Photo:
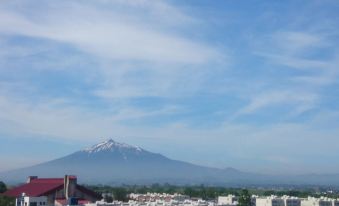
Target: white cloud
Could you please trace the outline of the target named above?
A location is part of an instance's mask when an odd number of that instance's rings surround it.
[[[282,91],[276,90],[278,91],[266,91],[259,94],[252,95],[249,104],[240,110],[235,114],[235,117],[246,114],[251,114],[261,110],[269,107],[280,106],[284,106],[288,105],[293,106],[294,109],[291,110],[291,115],[296,116],[304,112],[313,108],[316,104],[318,100],[318,96],[316,94],[297,91],[281,90]]]
[[[321,47],[326,45],[324,41],[321,36],[318,35],[305,32],[287,31],[283,31],[285,32],[278,32],[274,34],[273,33],[272,39],[277,45],[281,51],[292,54],[296,55],[301,53],[308,49],[317,48]]]
[[[125,106],[116,108],[112,107],[110,110],[106,110],[105,114],[93,112],[80,107],[69,105],[67,101],[56,99],[49,99],[44,101],[28,103],[27,99],[9,98],[10,94],[5,96],[0,96],[0,110],[1,108],[0,121],[1,123],[0,132],[16,136],[25,135],[53,137],[64,139],[90,139],[101,136],[109,137],[113,135],[124,136],[138,133],[131,132],[129,127],[124,125],[121,121],[136,120],[140,120],[147,117],[155,117],[161,115],[173,114],[180,112],[180,108],[173,106],[162,107],[157,110],[145,111],[130,107]]]
[[[275,107],[283,109],[289,106],[293,108],[286,116],[293,117],[318,107],[323,100],[321,87],[332,85],[338,82],[338,68],[337,70],[338,54],[336,51],[331,52],[331,55],[324,55],[320,53],[326,50],[332,51],[333,47],[327,33],[322,32],[318,32],[314,29],[302,31],[295,31],[287,29],[280,29],[280,31],[268,34],[262,39],[256,40],[259,42],[254,49],[254,54],[264,58],[269,65],[267,69],[273,73],[277,73],[277,76],[272,75],[272,81],[263,86],[259,91],[255,91],[248,95],[249,104],[240,110],[235,116],[246,114],[254,113],[264,108]]]
[[[96,81],[97,87],[90,93],[99,97],[109,99],[148,96],[167,96],[178,95],[194,92],[198,89],[203,75],[212,69],[205,66],[212,62],[223,64],[226,60],[227,54],[223,53],[203,42],[186,37],[195,33],[191,31],[187,33],[187,28],[195,25],[198,20],[187,15],[175,7],[163,1],[100,1],[95,3],[79,1],[71,2],[65,1],[49,2],[32,1],[32,5],[18,1],[0,6],[0,33],[3,37],[19,35],[35,39],[38,45],[32,47],[19,45],[15,47],[9,44],[0,46],[2,59],[38,54],[42,52],[48,54],[50,48],[58,44],[70,46],[87,55],[81,56],[79,54],[68,57],[61,53],[56,52],[51,59],[42,58],[39,63],[33,62],[29,68],[35,69],[74,70],[88,61],[87,56],[91,56],[97,65],[88,65],[86,71],[80,70],[85,74],[97,77]],[[50,45],[40,45],[36,38],[51,41]],[[29,10],[30,6],[34,8],[34,12]],[[40,5],[34,7],[35,3]],[[141,76],[139,79],[134,76]]]
[[[256,54],[269,59],[269,61],[274,63],[275,64],[284,65],[294,69],[302,70],[307,71],[307,70],[311,72],[314,71],[322,72],[323,70],[331,68],[332,64],[333,63],[325,60],[318,60],[302,58],[295,56],[292,54],[273,54],[257,52]]]
[[[34,18],[19,12],[1,9],[0,16],[0,30],[2,34],[21,35],[42,38],[63,42],[71,44],[84,51],[98,56],[104,58],[115,60],[144,61],[170,63],[170,62],[199,64],[213,60],[221,56],[217,51],[203,44],[194,42],[189,39],[180,37],[179,35],[172,34],[154,24],[145,22],[134,22],[125,17],[128,14],[114,13],[101,9],[90,7],[79,3],[77,4],[72,4],[68,7],[49,7],[45,8],[48,12],[48,16],[42,16],[46,11]],[[152,10],[159,8],[152,6]],[[175,13],[174,8],[169,9]]]

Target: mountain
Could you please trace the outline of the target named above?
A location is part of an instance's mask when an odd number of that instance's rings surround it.
[[[138,147],[116,142],[111,139],[61,158],[29,167],[0,173],[0,179],[10,183],[14,183],[23,182],[28,176],[35,175],[42,177],[60,177],[66,174],[72,174],[77,175],[80,182],[90,184],[109,184],[113,185],[120,184],[145,184],[160,183],[183,184],[198,184],[221,185],[237,186],[242,185],[293,184],[328,184],[339,183],[339,175],[320,175],[315,177],[314,175],[292,176],[275,176],[255,174],[242,172],[232,168],[220,169],[201,166],[181,161],[170,159],[160,154],[150,152]]]
[[[224,169],[219,169],[200,166],[180,161],[170,159],[160,154],[152,153],[141,148],[122,143],[118,143],[111,139],[61,158],[29,167],[15,170],[3,173],[0,173],[0,177],[6,181],[11,182],[17,182],[24,181],[27,176],[36,175],[42,177],[62,176],[66,174],[74,174],[78,176],[80,181],[87,183],[122,184],[142,184],[161,183],[184,184],[199,184],[204,183],[215,184],[236,182],[241,181],[240,176],[244,180],[248,174],[230,168]]]

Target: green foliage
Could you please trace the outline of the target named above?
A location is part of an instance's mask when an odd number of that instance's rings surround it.
[[[8,197],[6,196],[0,195],[0,206],[14,206],[15,204],[15,198]]]
[[[304,190],[300,191],[296,190],[285,190],[277,191],[271,190],[267,190],[263,192],[262,195],[267,196],[273,195],[280,196],[286,195],[291,196],[299,197],[301,198],[305,198],[309,196],[319,197],[318,196],[320,195],[313,191]],[[331,196],[326,195],[329,197]]]
[[[112,203],[113,201],[113,197],[111,196],[106,195],[104,198],[104,201],[108,203]]]
[[[128,200],[127,196],[128,194],[126,189],[122,187],[117,188],[113,189],[112,194],[113,192],[114,200],[122,201],[126,201]]]
[[[3,192],[7,191],[7,187],[5,183],[1,181],[0,182],[0,193],[5,193]]]
[[[237,205],[242,206],[251,206],[251,196],[248,190],[246,189],[242,190],[242,191],[239,197],[239,204]]]

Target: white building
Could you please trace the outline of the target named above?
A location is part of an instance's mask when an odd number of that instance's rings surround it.
[[[266,197],[257,197],[255,202],[256,202],[255,206],[285,206],[285,203],[283,199],[279,197],[275,196],[270,196]]]
[[[283,202],[284,200],[284,205],[287,206],[301,206],[301,199],[297,197],[285,196],[287,195],[283,196],[282,195]]]
[[[339,206],[339,200],[337,199],[333,199],[332,204],[332,206]]]
[[[137,194],[131,193],[129,196],[130,199],[133,200],[140,202],[149,202],[149,201],[153,202],[157,200],[162,200],[168,202],[173,201],[171,200],[182,201],[189,199],[189,196],[184,195],[175,193],[174,195],[163,193],[155,193]]]
[[[123,202],[115,201],[112,203],[107,203],[100,201],[90,204],[86,204],[86,206],[237,206],[239,201],[238,197],[232,195],[224,196],[220,196],[219,195],[217,205],[213,199],[213,201],[209,200],[204,200],[197,198],[189,198],[186,196],[182,196],[178,194],[173,195],[167,194],[147,193],[149,194],[131,194],[130,197],[134,199],[127,202]],[[296,198],[298,197],[284,196],[280,197],[276,196],[271,196],[263,197],[252,195],[251,198],[251,206],[339,206],[339,199],[321,198],[315,198],[311,197],[304,199]]]
[[[142,201],[130,200],[129,202],[125,202],[115,201],[111,203],[107,203],[103,201],[98,201],[95,203],[87,204],[84,206],[215,206],[215,202],[207,201],[199,199],[195,200],[187,199],[183,201],[171,200],[170,201],[164,200],[156,200]]]
[[[16,198],[16,206],[47,206],[47,198],[46,196],[34,197],[30,197],[25,195],[25,193],[23,193],[21,197]]]
[[[333,199],[323,197],[319,198],[309,197],[307,199],[303,199],[301,202],[301,206],[332,206],[334,203]]]
[[[229,194],[231,195],[225,196],[219,196],[218,199],[217,204],[220,205],[237,205],[238,203],[238,198],[236,196]]]
[[[256,206],[256,198],[260,197],[256,195],[252,195],[251,198],[251,206]]]

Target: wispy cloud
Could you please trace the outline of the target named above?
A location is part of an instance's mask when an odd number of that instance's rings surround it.
[[[0,133],[7,138],[43,137],[47,139],[84,141],[94,143],[101,137],[115,137],[119,140],[143,146],[150,150],[167,154],[173,158],[205,163],[211,166],[233,166],[245,169],[247,164],[264,172],[266,164],[275,165],[275,171],[285,167],[300,169],[313,167],[304,161],[306,156],[338,156],[327,151],[337,151],[338,91],[338,46],[337,12],[325,3],[311,1],[300,9],[295,2],[281,7],[269,2],[258,4],[258,9],[253,10],[240,6],[231,5],[228,1],[212,2],[203,6],[189,2],[132,0],[66,1],[50,1],[32,0],[24,1],[4,1],[0,6]],[[332,142],[328,147],[320,144],[325,141]],[[306,142],[307,146],[299,147]]]
[[[109,10],[105,10],[94,7],[78,2],[79,3],[66,3],[66,7],[54,7],[47,4],[44,12],[40,15],[33,17],[14,11],[1,10],[0,23],[0,30],[3,34],[31,36],[29,37],[43,38],[72,44],[82,50],[104,58],[115,60],[144,61],[161,62],[168,63],[172,62],[187,63],[202,63],[220,56],[217,51],[202,44],[196,43],[186,38],[181,37],[178,35],[167,33],[165,29],[157,27],[151,29],[149,24],[134,21],[129,19],[122,14],[111,13]],[[164,9],[165,5],[161,6],[154,6],[147,4],[150,10]],[[176,15],[181,15],[171,9],[174,18],[178,20],[183,18],[175,18]],[[159,11],[154,15],[161,15]],[[111,4],[107,2],[108,6],[112,6]]]
[[[279,75],[272,75],[272,81],[263,87],[247,96],[249,103],[237,112],[233,117],[254,113],[258,111],[274,107],[279,107],[284,108],[291,107],[292,109],[287,113],[287,117],[295,117],[305,112],[316,108],[321,104],[322,100],[321,88],[338,82],[337,57],[338,53],[336,51],[331,55],[326,55],[322,56],[322,52],[326,50],[332,50],[334,45],[332,45],[327,33],[321,32],[317,32],[313,29],[308,29],[311,31],[296,31],[285,29],[280,29],[280,31],[266,34],[265,39],[258,39],[258,43],[254,48],[254,54],[263,58],[268,64],[268,70]]]
[[[48,99],[44,101],[37,102],[29,102],[25,99],[17,98],[10,98],[11,94],[4,96],[0,96],[0,109],[3,111],[0,115],[1,126],[0,127],[1,133],[11,135],[18,136],[22,135],[51,137],[76,139],[91,140],[93,137],[104,136],[108,137],[113,135],[126,136],[137,133],[130,132],[131,127],[122,122],[141,120],[148,117],[154,117],[166,115],[173,115],[182,109],[172,106],[162,107],[156,110],[146,111],[127,106],[119,107],[112,107],[103,114],[100,112],[89,111],[84,108],[77,106],[70,105],[67,100],[59,99]]]
[[[147,2],[143,1],[130,2],[118,1],[101,1],[96,4],[80,2],[63,2],[59,4],[36,1],[32,1],[30,7],[39,4],[34,14],[24,9],[15,9],[23,3],[18,2],[0,7],[0,32],[3,37],[10,36],[23,36],[37,40],[42,39],[46,41],[45,45],[37,41],[38,45],[28,46],[5,44],[2,47],[2,58],[8,60],[9,55],[13,58],[24,55],[36,55],[49,53],[51,47],[55,49],[55,44],[59,43],[67,45],[80,53],[76,55],[72,54],[71,59],[64,55],[65,50],[54,52],[46,61],[42,60],[37,65],[33,60],[31,68],[39,68],[56,70],[62,68],[69,70],[77,70],[80,65],[84,64],[83,59],[89,56],[95,64],[89,64],[85,72],[89,72],[89,76],[96,72],[98,87],[91,93],[97,96],[108,99],[117,98],[124,98],[145,96],[157,96],[179,94],[179,90],[194,91],[199,84],[199,77],[205,73],[209,72],[210,68],[205,68],[208,63],[219,61],[222,65],[226,60],[227,54],[223,53],[201,41],[186,37],[182,33],[183,27],[189,27],[195,24],[195,18],[186,15],[176,8],[162,1]],[[188,74],[191,81],[186,81]],[[178,83],[183,84],[179,88]],[[134,12],[132,16],[130,12]]]
[[[272,91],[274,92],[269,92],[261,94],[257,94],[253,96],[253,97],[248,105],[241,109],[237,115],[248,114],[254,113],[264,108],[285,105],[283,106],[290,105],[295,108],[290,113],[294,115],[298,115],[308,110],[313,108],[318,100],[318,98],[315,94],[309,93],[311,94],[304,93],[304,94],[297,91]]]
[[[272,35],[272,39],[279,48],[280,53],[281,52],[298,55],[305,53],[307,50],[321,47],[326,45],[324,41],[320,35],[314,34],[306,32],[294,31],[286,31],[282,32],[278,32]]]

